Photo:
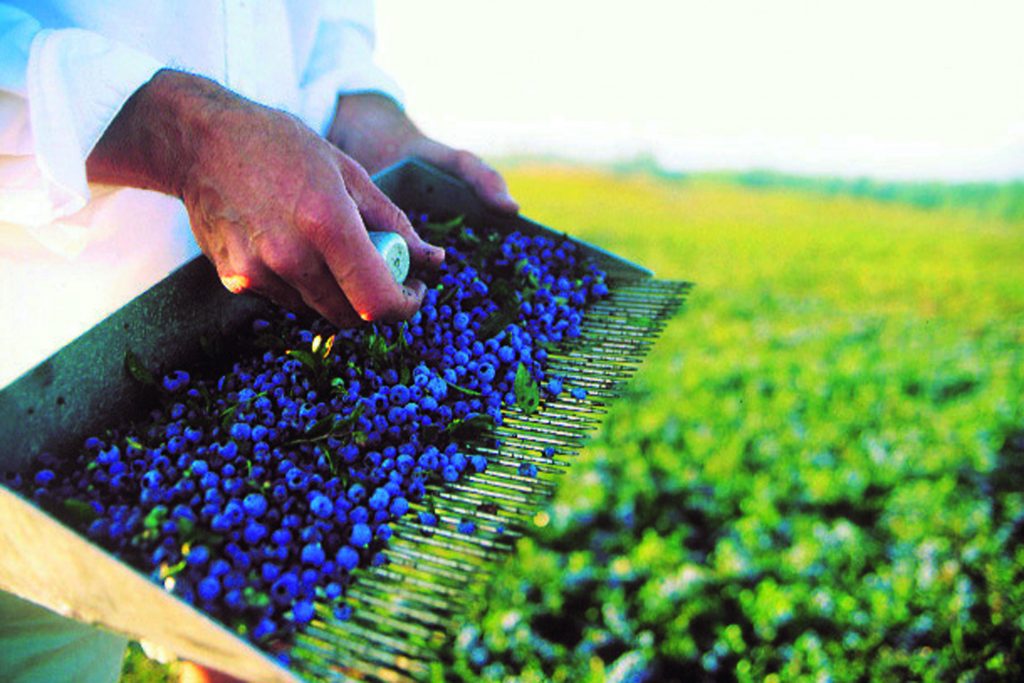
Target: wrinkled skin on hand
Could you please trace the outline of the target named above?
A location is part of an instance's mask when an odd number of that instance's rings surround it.
[[[362,320],[394,321],[408,318],[419,308],[425,289],[422,282],[409,280],[403,285],[396,283],[369,238],[367,229],[396,231],[407,240],[413,265],[437,267],[444,259],[444,251],[418,238],[404,214],[374,186],[364,168],[289,114],[248,101],[201,77],[165,69],[135,93],[115,119],[89,157],[87,167],[90,180],[157,190],[182,198],[198,243],[215,266],[226,287],[235,292],[256,291],[287,307],[309,307],[338,325],[356,325]]]
[[[520,207],[510,195],[505,182],[501,175],[475,155],[467,151],[454,149],[425,136],[390,99],[376,94],[356,94],[341,97],[327,138],[357,161],[372,174],[406,157],[417,157],[433,164],[466,181],[490,208],[503,213],[516,213]]]
[[[181,192],[199,245],[214,263],[227,286],[238,286],[264,294],[287,307],[308,306],[339,325],[355,325],[359,319],[392,321],[408,318],[418,309],[425,286],[416,280],[397,286],[366,233],[368,228],[398,232],[409,244],[412,263],[437,266],[443,259],[443,252],[423,242],[413,230],[406,216],[375,187],[362,167],[286,113],[251,106],[218,114],[215,134],[202,149]]]

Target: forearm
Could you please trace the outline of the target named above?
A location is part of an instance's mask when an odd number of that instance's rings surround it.
[[[212,81],[196,75],[166,69],[161,71],[131,96],[114,119],[88,157],[86,166],[88,179],[94,182],[154,190],[182,198],[184,185],[197,159],[198,147],[213,128],[217,114],[246,102],[241,98]]]

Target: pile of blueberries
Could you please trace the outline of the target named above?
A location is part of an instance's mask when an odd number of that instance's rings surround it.
[[[503,411],[534,411],[542,400],[566,392],[581,400],[586,391],[545,371],[549,348],[579,336],[585,307],[608,294],[604,274],[566,239],[477,233],[457,221],[431,223],[419,215],[413,220],[422,234],[446,246],[448,258],[429,286],[422,308],[408,322],[337,331],[321,319],[307,320],[283,310],[255,321],[237,346],[245,352],[227,371],[203,377],[176,370],[156,382],[160,405],[144,421],[89,438],[75,458],[41,457],[29,474],[8,476],[8,481],[173,592],[261,645],[284,643],[314,617],[316,603],[345,620],[352,614],[344,596],[357,568],[384,564],[394,522],[409,514],[426,530],[438,524],[426,487],[488,469],[487,457],[464,453],[467,444],[502,422]],[[470,519],[456,525],[464,535],[478,532]],[[536,477],[536,466],[525,465],[518,474]]]

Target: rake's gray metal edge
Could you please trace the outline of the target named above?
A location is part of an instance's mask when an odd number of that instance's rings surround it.
[[[610,276],[616,278],[653,277],[652,271],[596,246],[545,226],[522,216],[498,213],[486,207],[466,183],[418,159],[405,159],[383,170],[374,176],[374,180],[387,195],[400,207],[407,210],[417,210],[444,217],[460,214],[464,216],[468,225],[485,225],[504,233],[519,231],[532,236],[543,235],[556,239],[570,238],[587,256],[595,259]]]
[[[126,353],[134,354],[146,368],[156,373],[190,363],[202,354],[202,339],[222,339],[267,305],[255,297],[231,295],[223,288],[209,262],[201,255],[180,268],[0,391],[0,468],[20,471],[42,452],[63,453],[79,448],[84,438],[96,430],[137,415],[153,399],[151,390],[129,376],[125,366]]]

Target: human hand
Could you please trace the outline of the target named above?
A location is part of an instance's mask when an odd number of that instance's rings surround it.
[[[370,173],[374,173],[406,157],[416,157],[429,162],[466,181],[487,205],[501,213],[516,213],[520,207],[509,194],[506,183],[500,174],[472,153],[454,149],[425,136],[393,102],[384,96],[369,93],[341,96],[327,139],[357,161]]]
[[[419,308],[426,286],[414,278],[398,285],[367,235],[367,228],[398,232],[408,243],[413,264],[436,267],[443,261],[444,251],[419,239],[405,215],[372,182],[361,166],[288,114],[245,100],[207,79],[184,73],[162,70],[129,100],[88,159],[89,179],[163,191],[183,199],[198,244],[214,264],[223,283],[231,292],[255,291],[291,309],[305,305],[339,325],[356,325],[361,320],[393,321],[408,318]]]

